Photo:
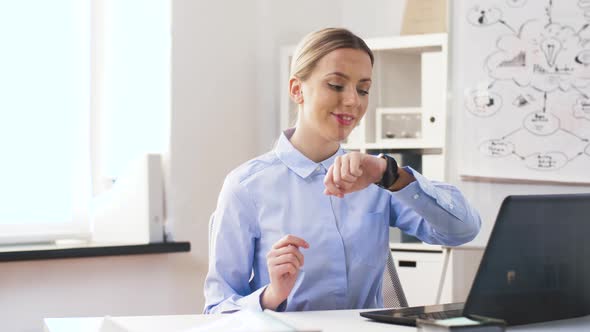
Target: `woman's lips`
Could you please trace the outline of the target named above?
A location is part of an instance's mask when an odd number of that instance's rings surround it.
[[[339,124],[346,126],[349,126],[353,124],[355,118],[351,115],[347,114],[339,114],[333,113],[331,114],[335,117]]]

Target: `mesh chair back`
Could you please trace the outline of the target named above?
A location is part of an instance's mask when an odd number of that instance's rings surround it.
[[[212,235],[213,225],[215,213],[213,212],[210,216],[210,217],[208,225],[208,244],[209,254],[210,256],[212,252],[212,248],[213,240]]]
[[[388,308],[392,308],[407,307],[408,305],[404,292],[395,267],[395,263],[392,256],[390,251],[388,255],[387,265],[384,272],[383,282],[382,286],[383,296],[383,301],[384,307]]]

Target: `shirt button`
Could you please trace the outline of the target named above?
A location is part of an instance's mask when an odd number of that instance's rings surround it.
[[[419,198],[419,194],[415,194],[413,197],[414,200],[415,198],[415,200]]]
[[[320,171],[321,170],[321,166],[317,166],[316,169],[316,171]]]
[[[450,208],[452,210],[454,207],[451,203],[449,206],[449,210]]]

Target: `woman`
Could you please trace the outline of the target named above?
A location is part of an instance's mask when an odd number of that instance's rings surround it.
[[[346,153],[340,149],[340,142],[347,137],[366,112],[371,81],[373,54],[361,38],[344,29],[325,29],[310,34],[301,41],[293,58],[289,86],[291,99],[298,104],[297,127],[286,130],[280,137],[275,149],[242,165],[228,175],[220,194],[212,225],[209,270],[205,283],[205,313],[230,312],[242,309],[303,310],[373,308],[382,306],[381,284],[388,251],[388,226],[397,227],[427,243],[457,245],[473,240],[481,224],[478,214],[465,200],[457,189],[447,184],[432,183],[410,167],[397,168],[395,161],[387,157],[377,157],[357,152]]]

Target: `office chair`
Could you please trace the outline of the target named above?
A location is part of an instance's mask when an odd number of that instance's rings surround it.
[[[395,267],[395,263],[393,259],[392,254],[389,249],[388,255],[387,264],[385,268],[382,285],[383,303],[384,307],[388,308],[409,307]]]
[[[395,264],[390,250],[388,256],[387,265],[384,272],[382,287],[383,301],[384,307],[390,308],[407,307],[408,304],[395,268]],[[211,253],[213,243],[212,232],[214,220],[214,213],[212,213],[209,220],[208,231],[209,236],[208,239],[209,253]]]
[[[212,237],[213,226],[215,214],[214,211],[210,216],[209,222],[208,225],[208,241],[209,255],[210,255],[213,249],[213,243],[214,239]]]

